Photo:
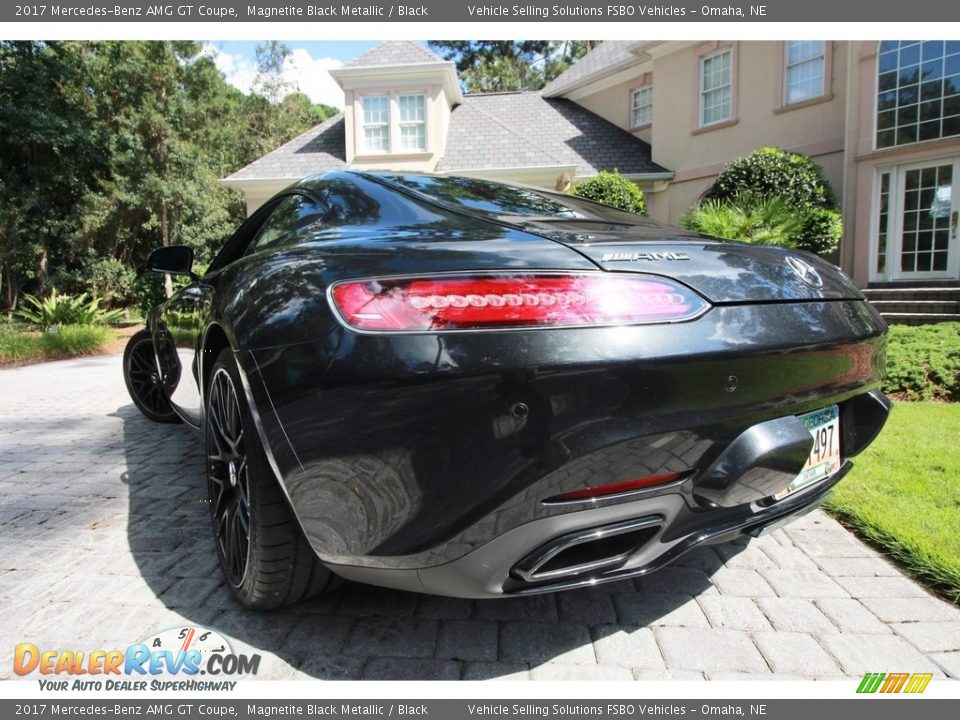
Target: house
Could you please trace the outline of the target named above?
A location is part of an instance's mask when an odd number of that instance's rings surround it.
[[[646,140],[568,99],[529,92],[462,95],[454,63],[442,59],[415,42],[391,41],[378,45],[331,73],[345,92],[345,110],[224,179],[221,184],[244,191],[250,213],[279,190],[306,175],[339,168],[406,170],[464,174],[559,189],[604,170],[617,169],[645,189],[655,189],[670,179],[673,174],[651,160],[651,147]]]
[[[702,197],[726,162],[765,145],[808,154],[821,165],[841,201],[845,230],[837,262],[891,314],[960,316],[960,251],[957,226],[960,196],[960,41],[804,41],[610,41],[602,43],[539,92],[462,95],[453,66],[414,42],[385,42],[332,73],[345,91],[346,110],[222,181],[245,191],[251,210],[283,186],[309,173],[337,167],[404,169],[466,174],[562,189],[604,169],[617,169],[644,189],[652,217],[673,223]]]

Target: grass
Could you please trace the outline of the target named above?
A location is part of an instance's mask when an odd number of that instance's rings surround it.
[[[960,404],[920,402],[896,404],[886,427],[874,444],[855,461],[856,467],[838,486],[827,506],[828,510],[862,537],[878,546],[903,565],[910,573],[953,602],[960,602],[960,443]]]
[[[29,362],[42,358],[44,354],[40,334],[27,332],[11,326],[0,325],[0,363],[12,363]]]
[[[106,327],[98,325],[62,325],[54,332],[42,333],[41,342],[45,353],[49,356],[65,356],[70,357],[94,353],[114,337],[114,333]]]
[[[0,324],[0,363],[8,364],[23,363],[65,358],[96,353],[115,337],[115,332],[106,327],[95,325],[63,325],[52,331],[42,333],[23,329],[13,324]]]

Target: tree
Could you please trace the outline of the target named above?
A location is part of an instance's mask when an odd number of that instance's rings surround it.
[[[264,97],[272,104],[276,105],[288,94],[296,90],[295,85],[284,77],[284,70],[286,63],[292,52],[288,46],[276,40],[263,43],[257,46],[255,50],[256,56],[257,74],[252,85],[253,92]]]
[[[570,41],[551,42],[551,51],[547,56],[544,74],[546,82],[550,82],[564,72],[585,54],[599,45],[600,41],[580,41],[570,40]]]
[[[465,92],[497,92],[523,90],[538,90],[561,73],[596,44],[596,41],[487,41],[428,41],[429,47],[445,59],[455,61]]]
[[[98,104],[101,124],[109,129],[110,168],[85,194],[83,234],[88,242],[113,240],[112,246],[102,247],[106,254],[120,257],[127,262],[145,255],[151,246],[186,243],[185,219],[202,217],[204,226],[222,219],[217,194],[216,179],[205,165],[203,152],[191,143],[185,130],[188,118],[182,91],[183,68],[200,50],[199,44],[183,42],[111,42],[99,56],[100,91]],[[172,291],[172,280],[168,276],[165,282],[168,296]]]
[[[52,284],[65,293],[97,292],[105,301],[132,302],[134,270],[142,269],[149,250],[159,245],[183,243],[193,246],[203,264],[245,215],[241,194],[221,187],[217,181],[335,113],[335,109],[312,104],[307,96],[287,90],[280,81],[262,81],[263,92],[276,92],[276,103],[257,93],[245,94],[229,85],[198,42],[110,42],[0,42],[0,297],[7,308],[15,308],[21,289],[42,296]],[[277,44],[262,55],[264,71],[281,72],[286,50]]]
[[[13,307],[25,281],[41,292],[45,289],[51,265],[60,263],[72,250],[69,242],[59,242],[72,234],[75,208],[88,184],[102,169],[104,162],[102,147],[104,136],[96,122],[95,104],[89,93],[87,80],[91,53],[97,46],[92,43],[67,42],[49,43],[25,42],[0,42],[0,219],[0,284],[7,307]]]
[[[253,91],[246,101],[246,110],[250,119],[250,130],[256,144],[256,154],[252,160],[274,149],[285,142],[336,113],[336,109],[321,105],[313,105],[307,96],[299,92],[299,88],[285,77],[284,71],[292,53],[289,47],[278,41],[270,41],[256,46],[257,74],[252,85]]]
[[[544,86],[543,76],[536,67],[516,58],[503,56],[494,58],[481,57],[472,67],[466,69],[460,73],[460,79],[467,93],[484,93],[538,89]]]

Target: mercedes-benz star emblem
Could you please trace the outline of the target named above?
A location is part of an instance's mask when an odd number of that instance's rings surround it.
[[[806,261],[794,256],[790,256],[785,259],[787,264],[799,278],[803,282],[813,287],[818,288],[822,287],[823,283],[822,279],[816,270]]]

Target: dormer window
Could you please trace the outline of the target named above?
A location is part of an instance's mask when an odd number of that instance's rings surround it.
[[[374,153],[390,153],[390,97],[386,94],[365,96],[362,99],[364,151]]]
[[[426,95],[421,92],[381,92],[361,95],[360,99],[361,127],[359,141],[361,154],[377,155],[388,154],[423,153],[428,151],[427,118],[427,108]]]
[[[421,152],[426,151],[426,127],[425,98],[423,94],[404,94],[398,96],[400,137],[400,146],[402,150],[407,151]]]

